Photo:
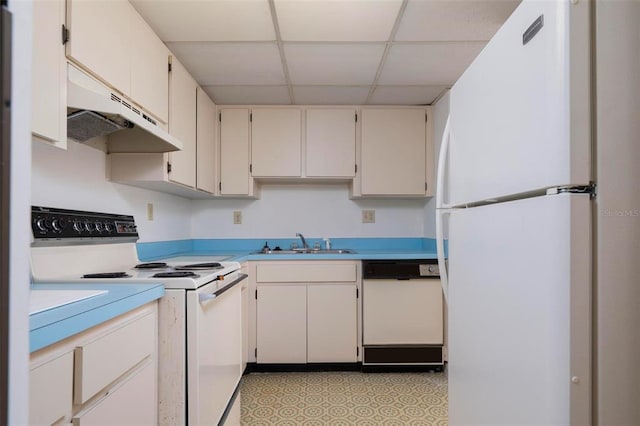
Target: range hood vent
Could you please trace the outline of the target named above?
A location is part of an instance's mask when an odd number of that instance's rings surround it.
[[[98,136],[107,136],[109,145],[107,150],[111,153],[134,153],[169,152],[182,149],[182,143],[159,126],[155,120],[122,97],[74,66],[69,63],[68,70],[67,117],[67,136],[74,141],[83,142]]]

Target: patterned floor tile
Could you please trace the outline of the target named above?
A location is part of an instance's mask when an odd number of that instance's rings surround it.
[[[446,373],[374,373],[344,372],[313,372],[309,373],[254,373],[244,376],[241,385],[241,425],[303,425],[307,426],[344,425],[390,425],[431,425],[446,426],[448,413]]]

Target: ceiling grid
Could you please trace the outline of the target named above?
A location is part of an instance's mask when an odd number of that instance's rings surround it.
[[[217,104],[282,104],[329,105],[352,104],[389,105],[424,105],[433,103],[453,84],[519,3],[519,0],[164,0],[160,2],[145,0],[130,0],[132,4]]]

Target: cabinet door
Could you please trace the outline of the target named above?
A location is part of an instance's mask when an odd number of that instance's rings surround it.
[[[73,426],[101,426],[124,425],[152,425],[157,424],[157,405],[156,366],[155,362],[148,362],[145,366],[135,372],[120,386],[110,391],[104,399],[99,400],[96,404],[77,414],[73,419]]]
[[[169,133],[183,142],[183,150],[168,154],[171,165],[171,171],[169,175],[169,180],[191,187],[196,187],[196,100],[197,84],[181,63],[174,57],[172,61],[172,70],[170,74],[170,90]]]
[[[361,168],[361,187],[362,195],[425,195],[426,177],[426,113],[424,109],[363,109],[362,115]]]
[[[215,193],[216,167],[217,161],[215,152],[216,124],[216,114],[215,105],[204,91],[199,86],[197,89],[197,108],[196,131],[197,153],[196,160],[197,188],[211,193]]]
[[[168,68],[169,50],[139,14],[134,11],[131,16],[131,27],[132,37],[130,42],[131,46],[131,98],[137,103],[164,123],[168,123],[169,93],[169,79]]]
[[[269,285],[258,287],[257,312],[257,363],[307,363],[307,319],[306,314],[307,290],[305,285]]]
[[[33,2],[33,55],[32,78],[32,130],[33,134],[61,148],[66,148],[67,141],[66,128],[66,88],[67,82],[65,50],[60,35],[60,30],[65,18],[65,4],[63,0],[55,1],[39,1]]]
[[[251,151],[252,177],[301,177],[301,114],[299,109],[280,109],[254,108],[252,112],[251,135]]]
[[[355,177],[355,170],[356,109],[307,109],[306,114],[306,177]]]
[[[67,56],[79,63],[122,93],[126,95],[130,95],[131,65],[131,16],[136,13],[132,5],[126,0],[67,0],[67,22],[70,32],[70,37],[67,46]]]
[[[250,162],[249,141],[249,136],[250,126],[248,109],[224,109],[220,111],[220,158],[220,195],[249,195],[250,185],[250,175],[249,166]]]
[[[307,335],[308,345],[307,362],[357,362],[357,310],[356,285],[351,285],[316,284],[307,286]]]
[[[73,374],[73,352],[68,352],[30,371],[29,398],[29,425],[50,425],[62,419],[70,410],[72,406]]]

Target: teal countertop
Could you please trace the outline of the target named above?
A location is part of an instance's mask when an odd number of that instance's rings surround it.
[[[29,320],[30,352],[33,352],[81,332],[160,298],[164,295],[164,287],[160,284],[122,284],[94,283],[70,284],[58,283],[54,284],[38,283],[31,286],[32,291],[43,290],[106,290],[107,293],[67,304],[30,315]]]
[[[215,256],[228,261],[289,260],[365,260],[388,259],[394,260],[401,259],[436,259],[437,255],[434,240],[425,238],[331,238],[331,249],[345,249],[354,250],[354,254],[325,254],[321,252],[306,254],[257,254],[266,243],[271,248],[280,247],[284,250],[288,250],[293,242],[299,246],[300,239],[206,239],[184,240],[172,242],[142,243],[137,244],[140,259],[144,261],[150,261],[178,256]],[[314,238],[307,238],[308,246],[312,247],[317,243],[322,243],[322,239]]]

